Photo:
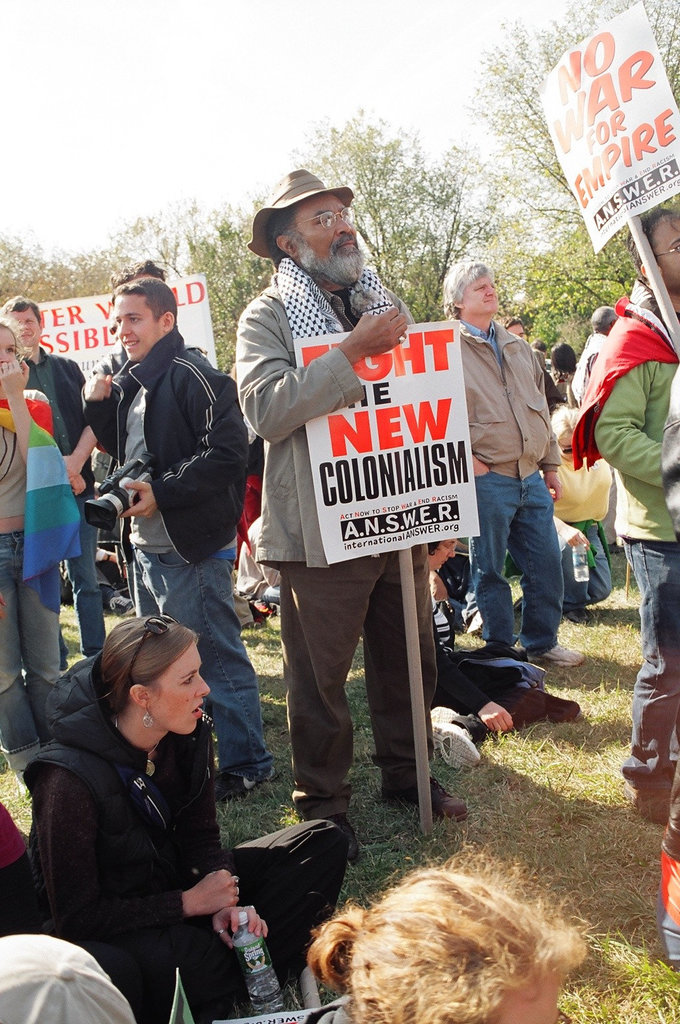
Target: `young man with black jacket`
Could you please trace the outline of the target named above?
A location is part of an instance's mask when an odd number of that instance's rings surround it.
[[[114,316],[127,361],[116,375],[100,371],[85,386],[85,416],[101,444],[121,463],[148,451],[154,458],[151,481],[135,480],[128,485],[137,494],[125,517],[131,519],[134,597],[139,615],[169,614],[198,632],[203,674],[209,684],[218,745],[217,799],[241,796],[272,775],[272,757],[264,745],[257,681],[240,636],[240,626],[233,607],[232,572],[237,524],[243,501],[248,442],[233,381],[186,346],[176,326],[177,304],[171,289],[158,279],[146,278],[122,285],[115,293]]]

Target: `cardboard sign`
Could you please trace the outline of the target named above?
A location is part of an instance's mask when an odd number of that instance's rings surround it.
[[[552,140],[568,183],[580,208],[596,253],[631,218],[680,192],[680,115],[642,2],[614,19],[575,48],[566,52],[542,86],[542,101]]]
[[[112,313],[111,295],[107,294],[91,297],[66,299],[40,303],[43,328],[41,344],[48,353],[65,356],[79,363],[85,377],[111,351],[119,347],[119,341],[109,333],[109,323]],[[210,361],[216,366],[214,338],[205,276],[200,274],[168,282],[178,301],[178,327],[188,347],[198,347],[206,351]]]
[[[312,1009],[306,1009],[304,1010],[278,1011],[250,1017],[224,1020],[215,1020],[212,1024],[302,1024],[313,1013]]]
[[[460,535],[478,534],[476,499],[468,425],[458,322],[410,325],[405,342],[386,354],[361,361],[353,367],[365,388],[362,402],[308,422],[306,427],[315,491],[316,503],[325,555],[329,563]],[[345,333],[295,340],[297,364],[302,367],[343,341]]]

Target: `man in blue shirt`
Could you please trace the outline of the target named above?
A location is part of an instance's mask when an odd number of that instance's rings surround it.
[[[565,666],[579,665],[584,659],[581,653],[566,649],[557,643],[557,632],[562,613],[562,577],[560,551],[553,521],[553,503],[562,491],[556,471],[562,458],[551,428],[541,366],[529,345],[493,319],[499,308],[493,273],[484,263],[463,261],[450,268],[444,284],[445,313],[461,322],[461,345],[481,535],[470,539],[471,577],[483,623],[483,639],[509,645],[515,644],[513,601],[510,586],[503,573],[507,551],[520,569],[523,595],[520,642],[526,649],[530,660]]]

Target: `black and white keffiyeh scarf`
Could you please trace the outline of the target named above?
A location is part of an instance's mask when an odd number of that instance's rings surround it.
[[[281,262],[273,280],[283,301],[293,338],[311,337],[332,333],[339,333],[345,330],[322,291],[309,275],[290,259],[285,257]],[[377,315],[394,305],[376,273],[365,267],[358,281],[349,289],[351,307],[356,316],[367,314]]]

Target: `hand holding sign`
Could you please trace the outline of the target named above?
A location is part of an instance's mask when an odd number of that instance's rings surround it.
[[[368,315],[362,316],[355,328],[338,347],[346,356],[353,366],[364,358],[382,354],[391,350],[398,344],[407,330],[408,324],[405,316],[395,307],[391,307],[385,312],[378,315]]]
[[[306,431],[325,558],[330,563],[460,534],[477,535],[478,525],[459,337],[459,325],[451,322],[410,325],[395,307],[378,316],[364,316],[353,332],[338,345],[353,362],[354,372],[364,384],[364,400],[306,422]],[[336,346],[336,334],[295,339],[297,365],[304,368]]]

